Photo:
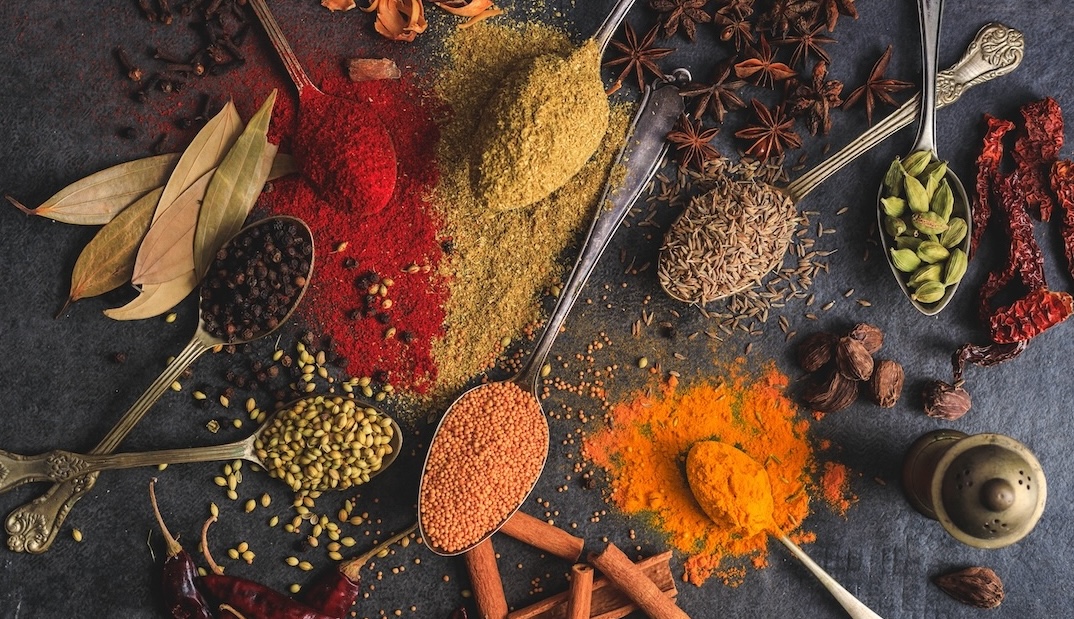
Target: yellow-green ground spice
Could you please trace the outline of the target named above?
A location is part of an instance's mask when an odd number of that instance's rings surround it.
[[[593,157],[558,192],[528,207],[509,211],[493,211],[476,199],[471,182],[474,138],[489,101],[505,77],[525,60],[545,54],[567,55],[575,48],[564,33],[540,24],[494,24],[486,22],[454,33],[446,42],[447,58],[437,82],[438,93],[450,106],[453,115],[443,128],[438,157],[443,169],[437,202],[442,205],[443,235],[453,247],[441,265],[451,282],[451,295],[445,305],[446,335],[432,346],[438,370],[437,394],[449,395],[493,363],[503,348],[501,339],[519,336],[523,329],[540,318],[539,294],[564,272],[559,259],[589,221],[612,167],[612,159],[622,144],[631,113],[629,105],[611,105],[607,133]]]
[[[507,210],[524,207],[549,196],[578,172],[603,141],[608,126],[608,101],[600,75],[600,53],[595,41],[590,40],[566,57],[553,53],[534,57],[510,74],[488,105],[488,110],[478,129],[477,140],[480,151],[477,186],[480,199],[495,210]]]

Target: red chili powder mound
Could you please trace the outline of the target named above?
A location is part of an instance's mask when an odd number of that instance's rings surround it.
[[[850,471],[844,464],[826,461],[821,479],[821,489],[824,500],[829,504],[834,511],[845,517],[851,505],[857,501],[858,497],[851,492],[849,487],[850,477]]]
[[[442,253],[438,231],[440,226],[428,197],[438,180],[438,169],[434,159],[439,132],[435,119],[443,116],[441,104],[407,79],[354,83],[341,76],[324,78],[321,85],[324,92],[369,105],[389,130],[397,156],[398,174],[393,197],[379,214],[365,215],[335,208],[323,201],[307,180],[297,176],[275,181],[259,202],[259,207],[270,212],[293,215],[305,220],[313,232],[317,249],[312,285],[298,311],[299,318],[320,334],[331,336],[351,375],[372,377],[425,394],[436,379],[436,368],[431,356],[432,341],[441,335],[448,288],[438,269]],[[295,99],[292,92],[277,108],[270,137],[286,145],[294,141]],[[352,154],[360,164],[363,146],[354,145]],[[339,124],[348,122],[344,114],[349,106],[340,106]]]
[[[726,368],[722,379],[678,388],[669,384],[655,394],[645,393],[612,407],[612,425],[588,436],[583,446],[586,457],[607,470],[611,481],[611,500],[624,512],[641,516],[666,535],[668,543],[686,555],[684,580],[699,586],[713,575],[732,586],[741,582],[750,567],[761,568],[767,564],[768,533],[745,536],[715,523],[703,512],[691,493],[684,471],[685,456],[697,441],[717,440],[739,448],[764,467],[771,483],[775,506],[773,520],[799,543],[813,541],[813,534],[798,530],[808,513],[815,459],[807,435],[808,421],[798,414],[798,407],[783,393],[789,380],[770,363],[757,377],[748,374],[738,366]]]

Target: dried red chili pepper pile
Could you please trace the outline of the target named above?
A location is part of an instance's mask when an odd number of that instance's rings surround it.
[[[1002,171],[1005,152],[1003,138],[1016,127],[1014,122],[985,115],[986,130],[981,151],[977,159],[976,196],[974,203],[971,251],[975,252],[988,225],[993,221],[1003,226],[1009,242],[1004,264],[989,275],[979,291],[978,312],[982,322],[988,326],[991,343],[981,346],[968,344],[960,348],[952,357],[954,384],[934,382],[926,387],[926,393],[939,394],[962,388],[966,362],[988,367],[1016,357],[1023,352],[1030,340],[1068,318],[1074,311],[1074,300],[1069,293],[1049,289],[1045,280],[1043,252],[1033,236],[1033,214],[1046,223],[1057,206],[1064,214],[1060,227],[1068,269],[1074,278],[1074,162],[1057,159],[1064,140],[1062,111],[1054,99],[1047,98],[1022,106],[1023,125],[1010,152],[1015,168],[1007,174]],[[1015,301],[996,307],[996,298],[1000,292],[1013,292]],[[926,411],[947,409],[934,398],[926,397]],[[950,412],[941,416],[952,418]]]

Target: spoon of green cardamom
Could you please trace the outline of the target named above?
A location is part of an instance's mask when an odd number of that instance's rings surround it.
[[[948,305],[966,271],[968,260],[970,219],[968,198],[961,182],[948,165],[937,157],[935,131],[937,79],[937,51],[943,0],[918,0],[922,48],[923,86],[920,101],[920,128],[911,153],[904,159],[896,159],[888,169],[878,194],[878,222],[884,238],[889,265],[901,289],[917,310],[928,316],[937,314]]]

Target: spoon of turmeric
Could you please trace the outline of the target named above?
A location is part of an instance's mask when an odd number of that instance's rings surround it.
[[[820,582],[853,619],[882,619],[856,598],[818,565],[780,529],[773,519],[774,501],[768,474],[761,464],[744,452],[730,445],[716,441],[700,441],[692,446],[687,457],[686,470],[689,487],[706,515],[719,525],[735,528],[747,537],[768,531],[789,550]]]

